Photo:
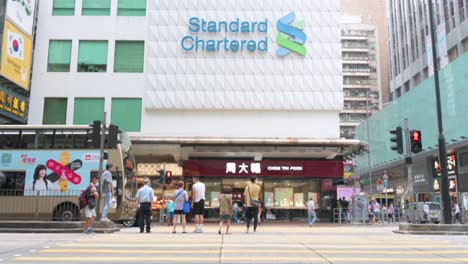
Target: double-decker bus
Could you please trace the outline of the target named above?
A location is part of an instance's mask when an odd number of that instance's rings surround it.
[[[100,150],[93,146],[100,145],[92,142],[92,127],[84,125],[42,125],[38,126],[24,125],[5,125],[0,127],[0,220],[46,220],[71,221],[80,219],[79,198],[80,194],[89,185],[91,176],[98,174],[99,168]],[[113,177],[113,183],[115,192],[116,208],[110,208],[108,218],[114,221],[122,222],[126,225],[131,225],[135,215],[134,207],[137,188],[137,179],[134,166],[135,162],[131,143],[127,134],[123,132],[118,135],[120,143],[112,149],[105,143],[104,160],[104,166],[109,163],[113,165],[111,172]],[[46,174],[38,172],[45,169]],[[101,212],[103,207],[101,198]]]

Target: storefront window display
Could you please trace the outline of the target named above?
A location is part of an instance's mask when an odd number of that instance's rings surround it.
[[[287,180],[273,179],[275,180],[264,180],[264,199],[266,207],[290,209],[299,208],[306,208],[308,199],[312,197],[317,205],[319,205],[318,196],[318,180],[303,179]]]

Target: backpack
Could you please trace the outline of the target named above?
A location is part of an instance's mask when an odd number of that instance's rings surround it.
[[[85,208],[88,203],[86,195],[86,191],[88,190],[82,190],[80,195],[79,198],[79,208],[81,209]]]

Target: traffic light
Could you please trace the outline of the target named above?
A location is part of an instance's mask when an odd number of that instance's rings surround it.
[[[172,180],[172,171],[166,171],[165,176],[165,183],[167,184],[171,184]]]
[[[118,140],[118,136],[121,132],[118,126],[111,124],[110,124],[109,128],[108,137],[108,141],[107,141],[109,149],[110,148],[116,148],[119,143],[122,143]]]
[[[161,169],[160,171],[159,169],[159,178],[158,180],[160,184],[163,184],[165,181],[165,171]]]
[[[417,130],[413,130],[410,132],[411,146],[411,152],[416,154],[422,151],[422,150],[421,131]]]
[[[90,141],[91,148],[98,148],[100,147],[101,137],[101,121],[97,120],[96,120],[90,125],[92,128],[92,132]]]
[[[397,153],[402,154],[403,152],[403,133],[402,128],[398,126],[395,130],[390,130],[390,133],[395,135],[395,137],[390,138],[390,141],[396,143],[396,145],[391,146],[391,149],[395,151],[397,151]]]

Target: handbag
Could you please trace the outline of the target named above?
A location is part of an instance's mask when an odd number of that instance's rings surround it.
[[[184,213],[186,214],[190,213],[191,209],[191,205],[189,201],[185,201],[187,202],[184,202],[183,209]]]
[[[249,186],[247,186],[249,191],[249,195],[251,207],[252,206],[256,208],[258,208],[260,204],[260,201],[258,200],[252,199],[251,196],[250,190]]]

